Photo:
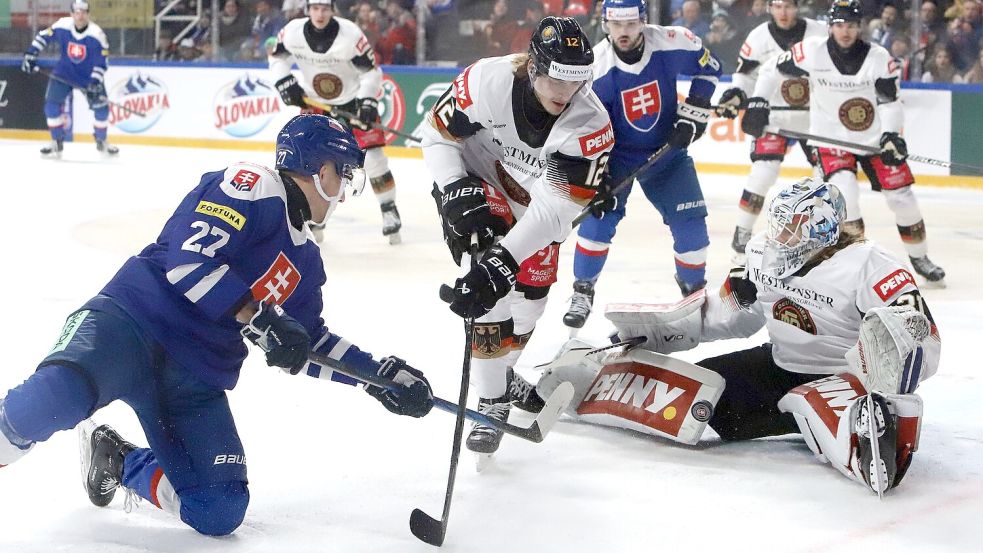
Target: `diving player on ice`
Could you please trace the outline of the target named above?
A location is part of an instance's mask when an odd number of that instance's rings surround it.
[[[39,71],[37,63],[39,54],[51,43],[59,44],[60,57],[52,72],[53,76],[73,84],[84,91],[88,104],[94,115],[94,136],[97,150],[109,155],[118,155],[118,148],[107,141],[108,115],[108,98],[104,81],[109,45],[105,34],[101,28],[90,20],[88,2],[84,0],[74,0],[71,5],[71,16],[61,18],[50,27],[39,32],[24,55],[21,67],[24,72],[31,73]],[[62,106],[74,87],[51,77],[45,96],[44,110],[52,140],[50,144],[41,148],[40,153],[46,157],[61,157],[65,136],[62,117]]]
[[[772,94],[781,80],[791,77],[808,78],[810,91],[810,134],[856,143],[880,149],[879,154],[869,154],[840,147],[833,148],[815,144],[816,162],[824,177],[840,189],[846,201],[847,215],[844,231],[864,236],[864,224],[860,214],[857,166],[861,167],[875,190],[881,193],[895,217],[897,228],[914,270],[929,283],[944,285],[945,271],[927,257],[926,226],[913,190],[914,178],[906,162],[907,145],[900,133],[904,123],[903,107],[899,97],[901,65],[885,48],[860,39],[861,14],[859,0],[836,0],[829,9],[829,37],[808,37],[777,58],[775,69],[762,71],[742,122],[743,131],[753,136],[761,137],[770,119],[770,103],[764,96]]]
[[[433,106],[422,138],[424,160],[435,182],[433,194],[441,215],[445,240],[457,265],[469,248],[472,234],[476,234],[482,254],[475,267],[456,281],[451,309],[462,317],[476,317],[473,334],[473,382],[480,398],[478,410],[505,422],[513,399],[523,410],[542,410],[542,399],[512,370],[545,308],[549,289],[556,280],[558,245],[570,234],[572,221],[593,198],[604,170],[613,139],[609,117],[590,87],[593,52],[578,24],[571,18],[545,17],[533,32],[529,53],[482,59],[465,69]],[[466,442],[470,450],[489,455],[498,448],[503,433],[483,425],[475,425]]]
[[[326,327],[321,315],[325,274],[321,253],[304,224],[324,221],[346,196],[346,188],[357,194],[364,185],[363,154],[351,133],[335,119],[320,115],[301,115],[290,120],[277,136],[275,169],[246,162],[205,174],[166,223],[156,242],[128,260],[101,292],[68,317],[60,338],[32,376],[0,400],[0,467],[16,461],[56,431],[70,429],[116,398],[130,405],[139,419],[151,448],[135,447],[111,428],[86,421],[80,426],[84,483],[91,501],[98,506],[109,505],[118,486],[147,500],[205,535],[226,535],[241,524],[249,501],[245,456],[225,392],[234,387],[247,352],[243,336],[266,351],[267,363],[291,373],[355,384],[354,380],[308,362],[308,354],[315,350],[360,372],[379,374],[406,387],[396,393],[367,385],[366,390],[393,413],[421,417],[433,407],[430,387],[422,373],[395,356],[378,361]]]
[[[269,66],[276,80],[276,87],[284,104],[301,107],[303,113],[323,113],[320,109],[309,106],[304,101],[305,96],[355,115],[356,119],[349,121],[359,145],[366,150],[365,169],[380,206],[383,220],[382,234],[393,244],[400,243],[401,219],[395,203],[395,182],[382,148],[386,143],[383,129],[371,126],[380,121],[379,102],[383,72],[376,64],[374,51],[362,31],[355,23],[334,15],[333,0],[308,0],[308,17],[291,20],[279,33],[274,51],[269,58]],[[300,80],[290,71],[294,62],[300,68]],[[314,225],[315,235],[320,239],[324,228]]]
[[[733,270],[718,294],[701,291],[674,305],[609,304],[605,315],[617,326],[619,338],[647,337],[639,349],[597,360],[575,350],[564,351],[538,383],[539,394],[548,394],[559,381],[572,381],[577,391],[571,404],[574,415],[593,422],[630,428],[691,444],[698,442],[707,424],[726,442],[799,432],[820,461],[828,461],[843,474],[881,493],[900,484],[917,448],[923,402],[914,389],[937,370],[942,345],[934,320],[910,273],[884,249],[842,229],[845,203],[837,188],[818,179],[804,179],[782,188],[769,206],[767,232],[755,236],[747,245],[747,265]],[[707,359],[693,365],[663,354],[689,349],[702,342],[751,336],[766,327],[770,340],[760,346]],[[868,430],[876,422],[876,437]]]
[[[705,267],[709,242],[706,224],[707,211],[693,161],[685,149],[704,134],[711,113],[710,100],[721,72],[719,62],[687,28],[647,25],[647,8],[645,0],[604,0],[601,17],[608,37],[597,46],[593,88],[609,114],[614,130],[615,144],[599,194],[607,196],[607,201],[595,208],[579,227],[574,262],[574,292],[563,323],[574,329],[583,327],[591,309],[595,284],[605,263],[617,226],[625,215],[627,199],[633,184],[611,197],[610,190],[645,162],[657,150],[667,143],[673,148],[637,179],[643,193],[659,212],[673,237],[676,280],[684,297],[705,285]],[[681,75],[692,76],[687,99],[677,104],[677,78]]]

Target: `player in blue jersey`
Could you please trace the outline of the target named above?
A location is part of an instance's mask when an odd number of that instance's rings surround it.
[[[267,363],[290,372],[354,384],[353,380],[307,361],[312,350],[338,360],[360,374],[375,373],[405,386],[394,392],[367,386],[366,391],[394,413],[419,417],[431,410],[433,399],[425,376],[395,356],[379,361],[329,330],[320,315],[325,276],[321,253],[305,223],[323,222],[345,197],[347,188],[356,194],[364,186],[363,153],[352,134],[336,120],[322,115],[301,115],[290,120],[277,137],[275,170],[244,162],[204,175],[166,223],[156,242],[128,260],[102,291],[69,317],[57,342],[34,374],[0,400],[0,467],[15,461],[56,431],[70,429],[116,398],[133,407],[151,447],[135,447],[111,428],[86,421],[80,426],[84,482],[92,503],[107,506],[120,486],[174,515],[204,535],[228,535],[242,522],[249,498],[245,455],[224,390],[234,387],[247,352],[243,336],[266,351]]]
[[[75,87],[84,91],[90,108],[94,113],[94,134],[96,146],[99,151],[109,155],[116,155],[119,148],[107,142],[108,110],[108,97],[104,81],[109,47],[105,33],[98,25],[90,21],[88,1],[74,0],[71,5],[71,16],[59,19],[50,27],[39,32],[25,53],[22,62],[22,71],[32,73],[39,71],[37,63],[39,54],[53,42],[59,45],[60,57],[54,69],[46,92],[44,109],[53,142],[41,149],[42,156],[57,157],[62,153],[65,136],[62,117],[62,105]]]
[[[693,162],[685,149],[704,134],[710,115],[710,99],[721,71],[719,62],[693,33],[682,27],[665,27],[647,24],[647,8],[645,0],[604,0],[601,19],[608,37],[596,47],[593,89],[609,112],[615,135],[615,144],[599,196],[607,197],[580,226],[574,262],[574,293],[563,323],[575,330],[583,326],[591,310],[595,284],[603,267],[618,224],[625,215],[625,203],[632,185],[613,196],[609,192],[665,143],[671,146],[669,152],[637,179],[646,197],[657,209],[672,233],[675,253],[675,278],[684,296],[705,287],[705,265],[709,241],[705,219],[707,212]],[[692,76],[687,99],[682,103],[677,102],[677,78],[680,74]]]

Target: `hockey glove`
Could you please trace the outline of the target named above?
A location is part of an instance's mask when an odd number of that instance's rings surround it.
[[[480,179],[469,176],[448,184],[442,193],[435,184],[432,194],[437,203],[444,229],[445,240],[455,262],[460,265],[463,253],[469,251],[472,233],[478,236],[478,251],[484,250],[493,244],[496,236],[504,236],[508,231],[508,226],[505,220],[492,214],[485,196],[484,186]]]
[[[748,99],[744,91],[737,87],[733,87],[724,91],[721,96],[716,110],[718,115],[724,118],[731,119],[735,119],[739,115],[739,111],[745,107]]]
[[[38,57],[36,53],[30,52],[26,52],[23,57],[21,68],[22,71],[26,73],[34,73],[39,71],[39,68],[37,64]]]
[[[757,289],[755,285],[748,277],[748,272],[745,266],[732,267],[727,278],[722,285],[720,292],[720,296],[723,300],[725,305],[733,312],[744,311],[750,311],[752,306],[757,300]]]
[[[770,110],[770,104],[765,98],[759,97],[753,97],[747,100],[747,107],[741,125],[743,132],[757,138],[762,136],[765,132],[764,129],[769,124]]]
[[[903,164],[907,158],[908,152],[906,142],[898,133],[892,132],[884,132],[880,139],[880,145],[881,149],[880,156],[884,164],[888,166],[899,166]]]
[[[281,79],[274,84],[284,104],[301,107],[305,107],[304,98],[305,93],[303,89],[299,84],[296,78],[291,74]]]
[[[709,100],[697,97],[690,97],[677,106],[677,117],[667,141],[671,146],[681,149],[685,149],[693,142],[699,139],[705,132],[711,113]]]
[[[84,91],[90,108],[94,110],[103,108],[108,105],[108,97],[104,82],[100,80],[93,80]]]
[[[281,307],[275,304],[259,302],[257,311],[242,329],[241,334],[266,352],[266,358],[268,366],[277,366],[295,375],[306,365],[311,350],[309,333],[299,322],[285,313]]]
[[[618,197],[613,192],[614,184],[609,174],[606,171],[602,176],[601,181],[594,198],[589,205],[589,209],[592,216],[598,219],[602,219],[606,214],[610,213],[618,208],[620,201]]]
[[[499,245],[494,245],[486,251],[479,262],[463,277],[456,280],[453,290],[453,297],[450,302],[450,310],[464,318],[474,318],[482,316],[491,310],[500,299],[506,296],[515,285],[519,267],[510,252]]]
[[[430,385],[422,372],[406,364],[404,360],[394,356],[390,356],[382,359],[377,372],[378,376],[391,380],[404,388],[397,390],[392,390],[370,385],[365,385],[365,391],[383,404],[387,410],[395,414],[419,418],[429,413],[433,406],[433,397]]]
[[[357,113],[357,121],[352,123],[360,125],[364,129],[370,129],[375,122],[379,119],[378,107],[379,101],[373,98],[364,98],[359,101]]]

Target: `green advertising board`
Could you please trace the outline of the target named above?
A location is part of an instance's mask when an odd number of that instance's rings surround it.
[[[438,69],[388,67],[383,84],[383,95],[380,108],[383,124],[414,136],[421,136],[420,126],[425,123],[425,115],[439,97],[451,84],[459,70],[442,68]],[[394,136],[389,136],[389,144],[396,146],[414,146],[414,142]]]

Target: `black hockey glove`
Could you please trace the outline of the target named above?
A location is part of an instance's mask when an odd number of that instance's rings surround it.
[[[697,97],[690,97],[677,106],[677,117],[667,141],[671,146],[681,149],[685,149],[693,142],[699,139],[705,132],[711,113],[709,100]]]
[[[720,297],[735,311],[750,311],[751,307],[757,300],[757,289],[755,285],[748,277],[748,273],[745,266],[738,266],[731,269],[726,280],[722,286]]]
[[[266,358],[268,366],[277,366],[295,375],[306,365],[311,350],[309,333],[299,322],[285,313],[281,307],[275,304],[259,302],[257,311],[242,329],[241,334],[266,352]]]
[[[479,251],[486,249],[494,243],[496,236],[504,236],[508,231],[508,225],[505,220],[492,214],[486,200],[483,184],[480,179],[469,176],[447,185],[442,193],[435,184],[432,194],[436,202],[442,219],[445,240],[456,264],[460,265],[463,253],[469,250],[472,234],[477,234]]]
[[[494,245],[486,251],[479,262],[463,277],[456,280],[452,298],[442,298],[450,302],[450,310],[464,318],[479,317],[490,311],[501,298],[505,297],[514,286],[520,267],[509,251],[498,245]]]
[[[733,87],[724,91],[721,96],[718,103],[717,114],[723,118],[734,119],[739,115],[740,110],[746,107],[747,97],[744,91],[741,88]]]
[[[108,105],[108,97],[104,82],[100,80],[93,80],[85,90],[85,94],[90,107],[92,110],[104,108]]]
[[[619,198],[613,194],[613,187],[617,185],[612,180],[609,174],[606,171],[602,176],[601,181],[594,198],[589,205],[590,212],[592,216],[598,219],[603,219],[605,215],[617,209],[619,205]]]
[[[395,391],[370,385],[365,385],[365,391],[383,404],[387,410],[395,414],[419,418],[429,413],[433,406],[433,397],[430,385],[422,372],[406,364],[404,360],[394,356],[390,356],[382,359],[376,375],[399,383],[403,388]]]
[[[899,166],[903,164],[908,156],[908,152],[906,142],[898,133],[892,132],[884,132],[880,139],[880,145],[881,149],[880,156],[885,165],[892,166]]]
[[[769,124],[770,110],[770,104],[765,98],[759,97],[752,97],[747,100],[747,107],[741,125],[742,130],[747,134],[757,138],[765,134],[765,127]]]
[[[357,112],[357,121],[363,129],[370,129],[375,122],[379,119],[378,107],[379,101],[373,98],[364,98],[359,101]]]
[[[23,57],[21,68],[22,71],[26,73],[34,73],[39,71],[39,68],[37,64],[38,56],[36,53],[26,52]]]
[[[275,86],[284,104],[301,107],[305,107],[304,98],[305,94],[303,89],[299,84],[296,78],[291,74],[277,81]]]

